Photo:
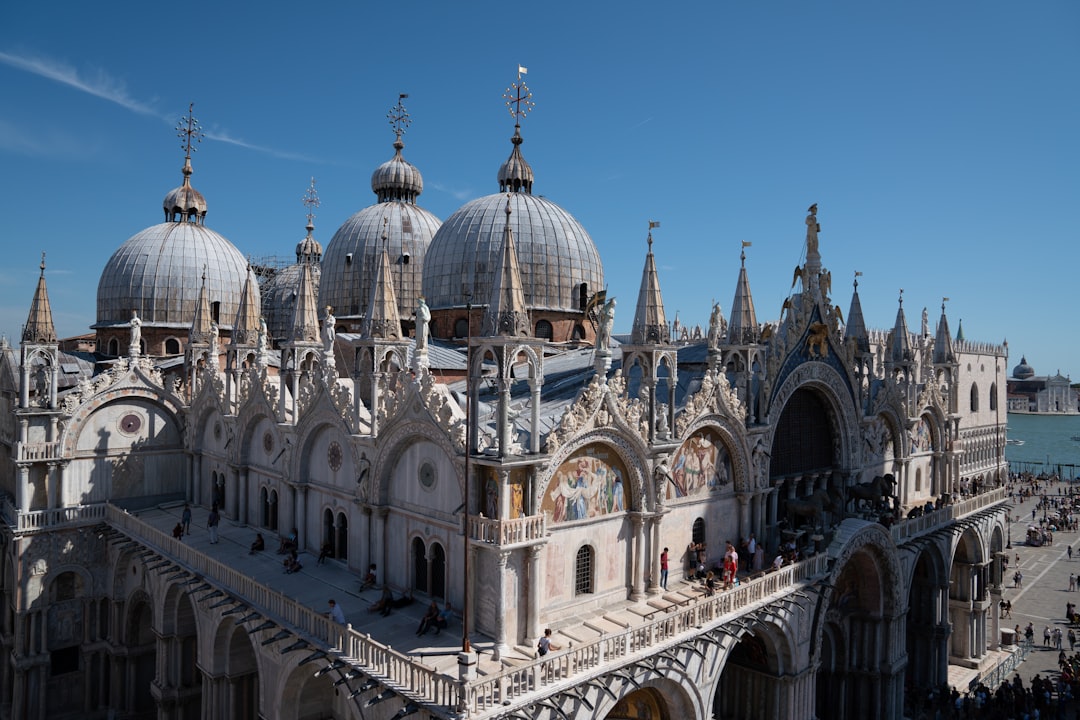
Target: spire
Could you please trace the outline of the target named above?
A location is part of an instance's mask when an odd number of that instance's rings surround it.
[[[506,89],[503,96],[511,116],[515,118],[515,130],[511,141],[514,147],[510,156],[500,168],[498,176],[500,192],[524,192],[531,195],[534,178],[533,171],[521,152],[520,147],[523,141],[520,131],[520,122],[533,108],[532,94],[522,78],[527,72],[526,68],[519,66],[517,81]]]
[[[742,241],[741,265],[734,299],[732,303],[727,342],[731,344],[743,345],[757,342],[759,331],[747,274],[745,266],[745,248],[753,243]]]
[[[210,307],[207,286],[207,271],[204,265],[202,281],[199,298],[189,335],[189,343],[206,343],[210,341],[212,319],[210,315]]]
[[[965,339],[962,324],[962,318],[958,322],[958,329],[955,340],[960,343],[965,342]]]
[[[661,291],[652,250],[653,240],[651,230],[660,226],[659,222],[649,221],[649,231],[647,239],[648,247],[632,329],[631,345],[654,344],[667,344],[670,340],[669,328],[666,321]]]
[[[858,277],[862,275],[861,271],[856,271],[853,283],[853,294],[847,317],[844,340],[855,339],[859,352],[869,352],[869,338],[858,292]]]
[[[45,254],[43,251],[40,266],[40,274],[30,309],[27,321],[22,334],[22,341],[41,344],[56,343],[57,339],[44,275],[45,267]]]
[[[485,313],[482,328],[482,336],[530,336],[529,321],[511,224],[511,196],[508,192],[505,206],[506,220],[499,264],[493,279],[491,300]]]
[[[898,301],[899,305],[892,337],[892,343],[889,349],[891,362],[896,363],[906,363],[911,361],[914,357],[909,333],[903,308],[903,289],[901,289]]]
[[[314,283],[311,264],[301,264],[301,272],[297,290],[297,296],[289,339],[292,342],[309,342],[320,343],[320,328],[314,288]]]
[[[191,154],[197,150],[196,145],[201,142],[203,135],[198,121],[193,115],[193,103],[190,103],[187,117],[182,119],[176,126],[177,136],[183,141],[181,147],[185,152],[185,162],[182,170],[183,178],[182,185],[169,192],[163,200],[163,206],[166,222],[177,222],[186,221],[200,224],[204,222],[207,209],[206,201],[202,195],[191,186],[190,178],[193,173],[191,162]]]
[[[260,302],[258,294],[258,285],[249,263],[231,337],[231,345],[239,345],[254,346],[258,343],[260,311]]]
[[[368,307],[368,314],[363,324],[361,334],[365,339],[402,340],[401,324],[387,249],[386,217],[384,219],[383,244]]]
[[[942,311],[936,331],[933,359],[933,364],[942,364],[955,363],[956,359],[953,347],[952,340],[945,311],[945,305],[949,298],[942,298]]]
[[[297,263],[304,263],[315,264],[320,263],[323,249],[321,245],[313,236],[314,226],[313,221],[315,217],[313,210],[321,205],[315,188],[316,182],[312,176],[310,185],[302,200],[303,204],[308,208],[306,231],[306,237],[299,242],[296,248]]]

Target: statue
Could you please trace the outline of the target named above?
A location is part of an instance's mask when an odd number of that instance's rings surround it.
[[[136,311],[132,309],[132,316],[130,322],[130,333],[129,354],[133,356],[138,356],[141,351],[141,321],[138,316]]]
[[[212,361],[217,358],[220,352],[219,343],[219,327],[217,323],[212,321],[210,328],[210,356]]]
[[[615,298],[611,298],[604,305],[601,311],[599,326],[596,339],[596,348],[603,352],[610,352],[609,348],[612,335],[616,302]]]
[[[723,327],[724,321],[720,304],[714,303],[709,323],[708,336],[708,350],[715,350],[718,348],[723,331]]]
[[[806,241],[808,254],[818,252],[818,232],[820,232],[820,226],[816,220],[817,204],[815,203],[808,208],[808,215],[805,220],[807,227],[807,236]]]
[[[260,316],[257,340],[257,351],[259,356],[264,356],[268,349],[268,332],[266,322],[264,317]]]
[[[416,313],[415,336],[415,346],[416,350],[426,350],[428,343],[428,335],[429,331],[428,326],[431,319],[431,314],[425,299],[422,295],[418,300]]]
[[[922,311],[921,322],[921,332],[923,337],[928,336],[928,312],[925,306]]]
[[[35,387],[38,402],[43,407],[47,407],[49,402],[49,375],[47,365],[39,365],[36,371],[36,389]]]
[[[336,319],[332,312],[332,307],[328,305],[326,311],[322,326],[322,338],[325,351],[332,352],[336,336]]]

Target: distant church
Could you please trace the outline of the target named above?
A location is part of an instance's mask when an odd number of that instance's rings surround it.
[[[403,158],[404,106],[391,109],[395,155],[371,175],[375,202],[345,220],[325,249],[315,239],[311,211],[293,266],[262,271],[206,224],[208,202],[191,184],[191,152],[186,153],[181,186],[165,195],[164,221],[132,235],[105,263],[97,292],[96,352],[59,349],[43,266],[18,346],[0,347],[0,718],[357,718],[782,718],[903,718],[906,689],[941,686],[954,666],[975,677],[1002,647],[998,607],[1004,592],[1006,347],[953,338],[943,304],[934,330],[909,331],[902,294],[890,326],[873,331],[863,316],[857,279],[841,312],[815,204],[805,216],[805,240],[776,250],[800,259],[789,295],[767,300],[780,316],[760,323],[745,253],[716,270],[701,298],[734,293],[728,316],[715,304],[707,330],[679,343],[667,318],[651,228],[640,238],[643,266],[638,297],[618,299],[633,319],[629,337],[612,338],[616,299],[606,296],[603,263],[589,233],[565,208],[532,191],[538,181],[524,156],[521,125],[531,98],[519,74],[509,98],[516,119],[509,152],[489,195],[470,201],[442,222],[417,204],[424,184],[419,170]],[[310,583],[320,583],[315,554],[356,586],[373,563],[389,592],[452,606],[469,642],[440,636],[442,653],[364,612],[342,626],[284,593],[231,565],[222,545],[186,544],[167,533],[187,501],[202,519],[217,506],[225,528],[264,533],[269,547],[294,537]],[[550,654],[536,650],[546,627],[553,630]]]
[[[1008,411],[1018,413],[1047,414],[1075,414],[1080,411],[1080,395],[1072,385],[1070,377],[1059,374],[1042,376],[1036,375],[1034,368],[1027,363],[1026,357],[1022,357],[1020,364],[1013,369],[1012,377],[1007,380]]]

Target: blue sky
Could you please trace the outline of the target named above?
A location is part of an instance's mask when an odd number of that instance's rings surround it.
[[[1011,367],[1024,355],[1040,374],[1058,370],[1080,381],[1075,280],[1078,264],[1080,5],[1075,2],[917,2],[509,3],[284,3],[183,5],[160,3],[7,3],[0,12],[0,206],[4,214],[6,259],[0,267],[0,332],[17,341],[45,250],[50,296],[60,335],[79,334],[94,322],[97,277],[111,253],[129,236],[162,220],[161,198],[181,181],[183,154],[173,129],[191,101],[207,135],[194,158],[193,184],[208,198],[207,224],[249,255],[292,255],[306,223],[302,196],[314,175],[320,197],[315,236],[325,244],[348,215],[372,203],[370,172],[393,154],[386,113],[403,91],[412,120],[404,155],[424,173],[423,206],[442,219],[470,199],[497,191],[497,169],[509,153],[513,124],[501,96],[523,64],[537,107],[523,122],[524,153],[536,172],[534,191],[564,206],[588,229],[603,258],[609,291],[621,300],[615,331],[628,331],[645,253],[648,220],[659,220],[654,246],[669,318],[705,325],[713,299],[730,309],[743,240],[759,321],[776,319],[802,254],[806,206],[818,202],[822,261],[832,271],[834,299],[847,313],[854,271],[861,271],[860,295],[869,326],[892,326],[900,287],[913,329],[925,305],[936,322],[943,295],[954,334],[961,319],[967,339],[1009,344]]]

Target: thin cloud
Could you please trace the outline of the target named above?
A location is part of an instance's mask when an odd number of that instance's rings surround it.
[[[131,97],[121,81],[115,79],[101,71],[96,72],[96,77],[88,78],[82,77],[76,69],[54,60],[30,57],[23,57],[0,51],[0,62],[15,68],[53,81],[116,104],[138,114],[164,119],[158,111],[146,104]]]
[[[92,157],[95,153],[94,148],[90,146],[85,138],[76,138],[65,133],[54,132],[34,135],[0,118],[0,151],[31,157],[66,157],[75,156]]]
[[[277,158],[308,163],[314,163],[318,161],[306,155],[273,149],[256,145],[231,136],[226,131],[216,131],[214,132],[204,132],[206,139],[221,142],[257,152],[267,154]]]
[[[434,190],[448,194],[452,197],[459,201],[464,201],[470,198],[472,194],[472,190],[454,190],[440,183],[435,182],[430,184]]]

